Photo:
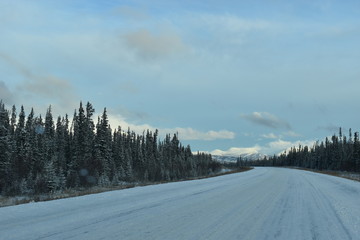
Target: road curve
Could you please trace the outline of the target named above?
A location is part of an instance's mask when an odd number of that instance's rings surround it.
[[[215,239],[282,239],[286,240],[293,239],[340,239],[360,239],[360,182],[300,170],[273,168],[256,168],[251,171],[206,179],[149,186],[46,202],[32,203],[9,207],[0,208],[0,240],[61,239],[193,239]]]

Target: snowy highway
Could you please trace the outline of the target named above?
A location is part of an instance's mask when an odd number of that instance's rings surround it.
[[[341,240],[352,239],[360,239],[360,182],[300,170],[273,168],[257,168],[246,172],[205,179],[148,186],[46,202],[32,203],[9,207],[0,208],[0,240],[65,239],[191,239],[197,240],[202,239],[260,239],[300,239],[337,239]]]

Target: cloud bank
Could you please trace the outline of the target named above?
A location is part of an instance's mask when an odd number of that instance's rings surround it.
[[[308,146],[310,147],[314,145],[316,141],[314,140],[309,140],[299,141],[301,140],[293,141],[286,141],[281,139],[277,139],[277,140],[272,141],[263,145],[259,145],[257,144],[251,147],[244,148],[238,147],[232,147],[226,150],[224,150],[216,149],[210,152],[211,154],[216,155],[221,155],[238,156],[244,154],[263,154],[268,155],[279,154],[285,151],[291,150],[289,149],[293,147],[298,147],[299,145],[304,146]]]
[[[205,132],[193,129],[194,128],[175,128],[171,129],[164,129],[159,131],[165,132],[172,133],[170,132],[175,132],[179,133],[179,138],[183,140],[201,140],[210,141],[220,139],[234,139],[235,137],[235,133],[227,130],[223,130],[217,131],[212,130]]]
[[[133,131],[141,135],[145,130],[150,129],[148,130],[154,131],[158,129],[160,136],[164,136],[167,134],[171,134],[178,133],[179,139],[184,140],[200,140],[211,141],[221,139],[235,139],[235,133],[227,130],[213,131],[215,130],[205,131],[207,132],[197,130],[189,127],[185,128],[178,127],[172,128],[159,128],[152,126],[148,124],[139,124],[129,123],[123,116],[116,114],[108,114],[109,121],[113,129],[116,127],[120,126],[123,130],[127,130],[129,127]]]

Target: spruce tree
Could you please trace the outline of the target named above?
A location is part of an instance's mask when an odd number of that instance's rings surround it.
[[[0,194],[6,193],[10,190],[13,183],[14,178],[13,177],[15,173],[10,161],[11,154],[10,143],[10,124],[9,119],[8,112],[5,108],[5,105],[0,100]]]

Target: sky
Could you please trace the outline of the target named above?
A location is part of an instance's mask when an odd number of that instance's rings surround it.
[[[346,133],[350,127],[354,132],[360,129],[359,91],[360,83],[360,1],[354,0],[266,0],[219,1],[123,0],[35,0],[0,0],[0,99],[9,107],[15,104],[18,110],[22,104],[27,115],[33,106],[36,115],[44,114],[51,104],[53,115],[72,116],[80,101],[92,103],[98,116],[106,106],[112,128],[131,129],[141,134],[145,129],[158,130],[161,138],[167,133],[178,133],[180,139],[184,145],[190,144],[193,151],[201,151],[223,155],[236,155],[248,153],[276,154],[292,146],[310,145],[338,132],[341,126]]]

